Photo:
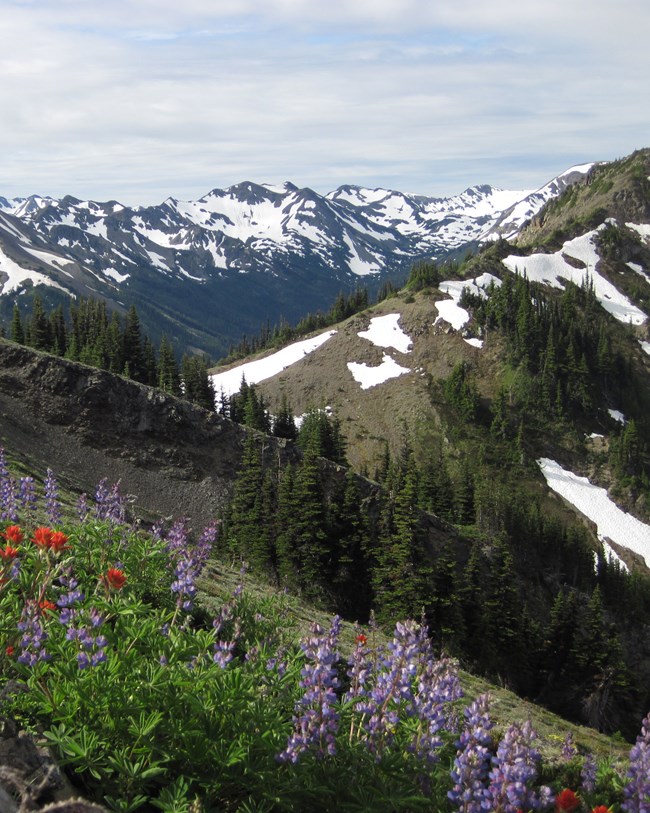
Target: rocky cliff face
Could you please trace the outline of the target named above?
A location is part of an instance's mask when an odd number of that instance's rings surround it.
[[[236,423],[170,395],[104,371],[71,362],[0,339],[0,444],[20,463],[43,478],[49,466],[62,486],[74,493],[93,495],[100,480],[106,476],[111,484],[120,480],[120,492],[133,496],[133,514],[146,520],[188,518],[195,532],[219,516],[232,491],[234,479],[241,462],[246,429]],[[268,450],[264,459],[276,466],[298,461],[300,452],[292,443],[270,437],[263,440]],[[457,533],[446,523],[422,511],[421,528],[432,549]],[[346,477],[344,468],[322,459],[322,476],[326,482]],[[357,483],[364,498],[374,502],[380,487],[360,476]]]
[[[161,392],[93,368],[63,360],[7,342],[0,342],[0,443],[33,471],[44,474],[49,466],[63,485],[74,491],[94,494],[98,481],[106,476],[111,484],[119,480],[122,493],[135,495],[137,513],[149,518],[188,516],[195,527],[204,525],[216,516],[228,495],[240,459],[245,430],[233,422]],[[278,454],[285,458],[295,453],[276,443]]]

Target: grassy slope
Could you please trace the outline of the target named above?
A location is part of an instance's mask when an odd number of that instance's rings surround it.
[[[493,698],[492,709],[498,728],[503,728],[512,722],[530,719],[541,740],[541,748],[544,758],[552,761],[558,758],[561,746],[567,733],[571,732],[579,749],[592,752],[600,759],[610,758],[616,761],[626,758],[629,752],[629,745],[621,740],[603,735],[592,729],[570,723],[542,707],[523,699],[507,689],[496,685],[462,670],[461,681],[467,697],[472,699],[485,692],[490,692]],[[211,559],[199,583],[198,603],[208,611],[216,610],[241,581],[239,568]],[[291,602],[291,613],[296,626],[297,638],[308,634],[310,625],[315,621],[325,628],[329,627],[332,616],[294,598]],[[352,623],[343,622],[340,643],[341,654],[344,658],[353,650],[357,629]],[[273,588],[256,581],[247,574],[244,581],[245,589],[255,595],[269,595],[273,593]],[[383,642],[388,639],[380,635],[379,640]]]

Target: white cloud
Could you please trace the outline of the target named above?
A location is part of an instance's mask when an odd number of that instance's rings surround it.
[[[0,132],[0,194],[7,196],[32,193],[118,199],[128,202],[157,202],[167,196],[190,197],[245,179],[278,182],[289,179],[325,192],[346,181],[430,194],[452,194],[473,183],[487,182],[510,188],[534,188],[575,162],[619,157],[646,143],[650,114],[643,103],[650,56],[641,39],[649,14],[646,0],[529,2],[462,0],[335,0],[326,4],[303,0],[185,0],[115,0],[102,4],[70,0],[0,1],[5,12],[0,37],[2,128]]]

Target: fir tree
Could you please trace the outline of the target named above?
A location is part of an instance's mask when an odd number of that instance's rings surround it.
[[[25,344],[25,334],[23,326],[19,307],[17,303],[14,303],[11,327],[11,340],[21,345]]]

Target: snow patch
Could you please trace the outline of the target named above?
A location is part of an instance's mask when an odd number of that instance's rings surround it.
[[[626,227],[636,232],[645,240],[650,240],[650,224],[643,224],[625,223]]]
[[[383,348],[393,347],[396,350],[402,353],[406,353],[410,352],[412,345],[410,337],[402,330],[398,323],[400,316],[399,312],[383,316],[372,318],[368,329],[357,334],[360,337],[368,340],[376,346]]]
[[[467,280],[450,280],[441,282],[439,288],[443,293],[447,293],[452,300],[444,300],[434,303],[439,314],[434,324],[441,320],[448,322],[454,329],[459,330],[469,321],[470,315],[468,311],[460,307],[458,303],[465,289],[484,298],[488,297],[487,290],[493,284],[498,287],[502,284],[501,280],[487,272],[475,278]],[[482,348],[482,342],[477,345],[478,340],[465,340],[473,346]]]
[[[650,567],[650,526],[642,522],[618,507],[608,496],[606,489],[591,484],[587,478],[578,476],[563,468],[556,462],[547,458],[541,458],[537,462],[550,488],[569,502],[579,511],[596,524],[598,537],[604,544],[607,539],[644,557],[646,564]]]
[[[311,338],[294,343],[266,357],[242,364],[223,372],[212,375],[211,379],[217,394],[223,392],[227,397],[239,392],[243,376],[249,384],[255,384],[272,377],[280,373],[317,349],[338,332],[331,330]]]
[[[568,280],[579,286],[583,284],[587,273],[593,285],[595,294],[602,307],[620,321],[628,324],[641,325],[647,321],[647,315],[633,304],[611,283],[596,271],[596,265],[599,260],[594,238],[604,225],[581,236],[565,242],[562,248],[553,254],[533,254],[527,257],[511,255],[504,259],[503,263],[511,272],[525,274],[530,280],[543,283],[551,287],[564,288],[560,280]],[[584,267],[576,268],[564,258],[572,258],[582,263]]]
[[[455,300],[444,300],[434,303],[439,315],[434,324],[441,320],[445,321],[451,325],[455,330],[459,330],[469,321],[470,317],[469,312],[458,305]]]
[[[389,355],[384,354],[381,362],[378,366],[372,367],[364,363],[348,362],[347,366],[356,382],[360,384],[362,389],[367,389],[378,385],[407,373],[411,372],[409,368],[402,367],[393,359]]]
[[[643,350],[646,354],[650,355],[650,342],[642,340],[639,340],[639,343]]]
[[[6,294],[16,290],[25,283],[31,281],[33,285],[43,284],[52,287],[57,288],[68,293],[68,291],[56,281],[45,275],[36,271],[24,268],[18,264],[0,250],[0,275],[6,274],[8,278],[4,283],[0,278],[0,294]]]
[[[116,281],[117,283],[121,283],[128,279],[130,275],[128,274],[122,274],[113,268],[109,267],[104,269],[103,270],[104,275],[109,277]]]
[[[625,425],[626,419],[621,411],[612,409],[608,409],[609,415],[615,420]]]

